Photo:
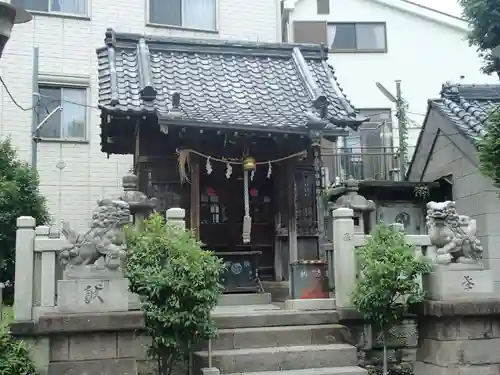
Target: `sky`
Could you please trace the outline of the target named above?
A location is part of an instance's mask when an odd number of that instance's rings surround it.
[[[461,17],[461,8],[456,0],[409,0],[418,4],[440,11],[457,17]]]

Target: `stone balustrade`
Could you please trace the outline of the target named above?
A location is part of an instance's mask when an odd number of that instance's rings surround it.
[[[26,321],[37,320],[41,315],[57,312],[57,284],[63,277],[63,271],[58,259],[58,254],[63,250],[71,246],[67,239],[57,233],[54,237],[51,233],[51,228],[47,226],[37,226],[33,217],[24,216],[17,219],[16,247],[16,271],[14,303],[14,316],[17,321]],[[168,210],[166,215],[167,221],[180,227],[185,227],[185,210],[180,208],[173,208]]]
[[[360,234],[355,228],[354,211],[348,208],[339,208],[333,211],[333,249],[327,250],[327,259],[333,260],[333,267],[329,267],[330,273],[329,277],[334,279],[336,304],[337,308],[342,309],[348,309],[352,308],[351,297],[355,290],[358,271],[358,265],[356,255],[356,248],[365,244],[371,235]],[[416,247],[417,255],[422,254],[428,256],[433,253],[429,236],[425,235],[406,235],[406,242]],[[333,275],[330,274],[333,270]]]

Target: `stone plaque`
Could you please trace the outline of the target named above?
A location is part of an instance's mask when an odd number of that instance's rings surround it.
[[[426,298],[433,300],[460,300],[494,298],[494,284],[492,270],[456,269],[452,269],[445,267],[441,267],[423,277],[423,286],[427,293]]]
[[[114,278],[110,279],[84,279],[62,280],[58,281],[58,296],[57,301],[59,312],[86,313],[84,312],[128,311],[129,301],[128,280],[125,278]]]

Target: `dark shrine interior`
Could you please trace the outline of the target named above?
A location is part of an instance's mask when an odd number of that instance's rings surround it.
[[[141,131],[140,135],[138,165],[141,186],[148,195],[158,199],[160,212],[170,207],[179,206],[186,210],[187,225],[191,227],[190,218],[191,198],[189,182],[181,182],[179,171],[178,149],[190,149],[197,152],[189,155],[189,162],[197,161],[199,170],[199,238],[207,248],[218,253],[251,252],[259,252],[259,275],[262,280],[274,278],[274,257],[276,226],[277,198],[284,190],[280,184],[286,175],[280,170],[283,163],[273,163],[270,170],[268,161],[281,158],[308,149],[310,140],[306,137],[292,136],[286,134],[248,133],[195,128],[168,127],[168,135],[162,134],[157,127]],[[241,163],[243,156],[251,156],[257,161],[257,167],[249,183],[249,201],[250,215],[252,219],[251,242],[247,244],[242,243],[243,218],[245,214],[244,205],[244,197],[243,168]],[[234,161],[228,174],[227,164],[217,159]],[[207,173],[207,163],[211,173]]]

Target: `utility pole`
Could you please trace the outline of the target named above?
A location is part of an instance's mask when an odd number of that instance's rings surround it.
[[[32,97],[32,129],[31,136],[32,140],[31,159],[31,165],[32,169],[37,170],[38,156],[38,144],[40,140],[40,130],[48,121],[53,115],[59,111],[62,111],[62,106],[60,105],[53,110],[49,113],[45,117],[39,124],[38,122],[39,118],[37,110],[38,105],[41,99],[39,92],[39,47],[34,47],[33,69],[32,88],[33,92]]]
[[[37,160],[38,146],[39,138],[37,129],[38,125],[37,105],[40,101],[39,92],[39,47],[34,47],[33,58],[33,65],[32,88],[32,141],[32,153],[31,158],[32,160],[31,165],[34,170],[38,169],[37,168]]]
[[[396,97],[380,83],[376,82],[377,87],[388,100],[395,104],[396,108],[396,112],[397,124],[399,139],[399,150],[398,154],[399,168],[400,179],[403,180],[406,175],[407,147],[407,124],[405,103],[402,97],[401,80],[396,80]]]
[[[404,179],[406,175],[407,144],[406,135],[407,137],[406,115],[404,103],[401,92],[401,80],[396,80],[396,104],[397,112],[396,116],[398,121],[399,149],[399,155],[400,175],[401,179]]]

